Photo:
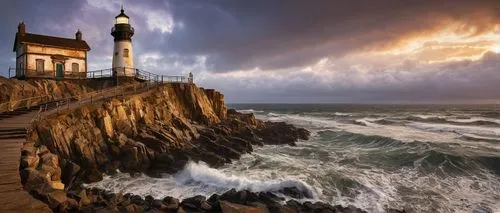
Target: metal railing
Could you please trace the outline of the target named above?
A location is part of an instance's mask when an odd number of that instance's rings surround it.
[[[161,84],[157,82],[142,82],[144,83],[126,85],[89,93],[62,98],[57,100],[42,104],[40,104],[40,108],[30,121],[30,124],[27,130],[28,132],[35,127],[37,123],[46,115],[46,112],[50,111],[58,113],[63,110],[68,110],[74,107],[78,107],[87,104],[93,104],[99,101],[102,101],[107,99],[116,98],[120,96],[123,97],[127,95],[135,94],[145,92],[158,87]]]
[[[111,29],[111,33],[113,33],[117,31],[117,28],[116,27],[112,27]],[[132,33],[136,32],[135,31],[134,27],[129,27],[129,31]]]
[[[170,82],[177,83],[192,83],[193,79],[187,76],[178,76],[160,75],[140,69],[127,67],[118,67],[114,68],[104,69],[85,72],[78,72],[64,71],[62,76],[57,76],[55,71],[47,70],[37,70],[23,69],[9,68],[9,77],[45,78],[64,79],[87,79],[106,78],[110,78],[118,76],[121,77],[133,77],[136,79],[146,81],[152,81],[164,83]]]

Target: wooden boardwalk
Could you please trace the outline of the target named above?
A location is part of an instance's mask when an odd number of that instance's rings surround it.
[[[20,179],[19,170],[19,166],[22,146],[26,139],[23,137],[22,132],[25,133],[31,119],[36,115],[37,111],[26,111],[22,114],[18,114],[10,116],[0,117],[0,199],[0,212],[12,213],[23,212],[52,212],[50,208],[44,203],[32,197],[28,192],[24,190]]]

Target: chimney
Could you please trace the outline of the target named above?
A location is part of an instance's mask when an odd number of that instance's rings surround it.
[[[82,34],[80,30],[78,28],[78,30],[75,35],[77,41],[78,39],[79,41],[82,40]]]
[[[18,28],[18,33],[21,35],[25,35],[26,33],[26,27],[24,23],[24,21],[23,21],[19,23]]]

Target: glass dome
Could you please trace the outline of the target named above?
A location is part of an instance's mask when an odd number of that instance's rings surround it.
[[[118,16],[115,17],[116,23],[117,24],[129,24],[129,17],[126,15],[125,14],[123,9],[122,7],[121,12]]]

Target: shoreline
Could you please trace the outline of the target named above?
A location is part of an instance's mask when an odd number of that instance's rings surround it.
[[[93,211],[104,207],[117,208],[121,205],[123,211],[132,212],[139,212],[143,210],[164,208],[159,201],[149,203],[130,193],[127,199],[116,200],[117,196],[122,198],[126,195],[105,192],[99,189],[90,190],[82,187],[84,183],[91,183],[101,181],[104,174],[113,174],[117,169],[126,173],[135,174],[140,172],[152,177],[158,177],[163,173],[175,173],[183,169],[189,161],[197,162],[202,161],[211,167],[216,168],[239,159],[244,154],[252,152],[254,146],[275,145],[285,145],[294,146],[297,140],[307,140],[310,133],[305,129],[282,122],[267,122],[256,119],[253,114],[244,114],[228,108],[224,102],[224,96],[215,90],[200,88],[193,84],[165,84],[152,91],[109,100],[93,105],[84,105],[78,108],[60,112],[44,118],[29,132],[21,152],[20,172],[21,182],[31,195],[47,204],[53,211],[60,212],[87,210]],[[345,208],[324,203],[298,203],[292,200],[290,204],[284,203],[282,198],[271,192],[232,191],[231,193],[250,195],[248,199],[234,200],[233,195],[222,196],[222,201],[228,201],[229,208],[249,208],[250,202],[256,202],[261,210],[292,209],[292,212],[302,211],[309,212],[319,208],[334,212]],[[218,196],[205,200],[198,196],[176,206],[182,213],[184,203],[198,202],[187,206],[185,211],[212,211],[208,204],[217,212],[220,205],[214,204]],[[296,188],[288,188],[286,193],[293,197],[304,198],[304,192]],[[79,87],[85,89],[87,85],[70,85],[59,88],[58,94],[66,94],[65,89]],[[358,212],[363,211],[351,206],[349,211]],[[43,81],[49,85],[55,83],[51,81]],[[210,204],[199,200],[214,201]],[[132,198],[138,202],[132,204]]]

